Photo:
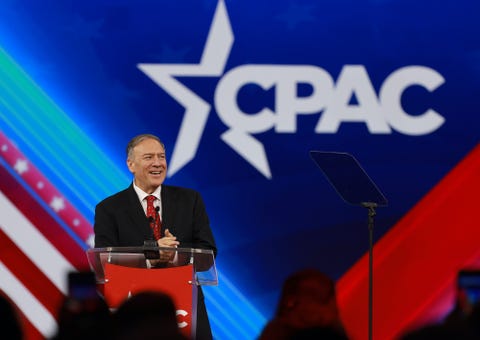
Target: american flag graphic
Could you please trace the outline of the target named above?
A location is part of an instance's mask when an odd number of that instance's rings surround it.
[[[56,314],[66,291],[66,275],[70,271],[88,268],[85,251],[75,239],[79,239],[88,244],[92,244],[93,230],[92,226],[67,200],[4,134],[0,131],[0,179],[0,245],[0,289],[6,293],[20,309],[22,320],[26,328],[27,338],[40,338],[52,336],[56,329]]]

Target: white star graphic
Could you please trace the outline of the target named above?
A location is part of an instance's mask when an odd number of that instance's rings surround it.
[[[8,145],[7,144],[3,144],[1,147],[1,151],[3,152],[7,152],[8,150]]]
[[[185,113],[173,153],[168,173],[170,177],[194,158],[211,108],[209,104],[188,88],[174,78],[174,76],[219,76],[223,74],[225,67],[234,39],[224,1],[219,0],[206,44],[199,64],[138,64],[137,67],[167,92],[185,108]]]
[[[89,236],[87,238],[86,243],[90,248],[94,248],[94,234],[89,234]]]
[[[40,182],[37,182],[37,189],[41,190],[42,189],[44,188],[44,183],[42,181],[38,181]]]
[[[17,159],[16,164],[15,162],[14,168],[17,173],[21,175],[27,171],[28,171],[28,164],[27,160],[23,159]]]
[[[59,211],[64,209],[65,207],[65,202],[63,198],[55,196],[52,200],[50,204],[50,206],[55,212],[59,212]]]

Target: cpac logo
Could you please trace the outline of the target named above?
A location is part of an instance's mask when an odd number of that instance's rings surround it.
[[[364,65],[345,65],[335,83],[329,73],[320,67],[309,65],[242,65],[223,73],[234,39],[227,12],[223,0],[219,0],[203,54],[199,64],[139,64],[138,67],[185,108],[185,113],[170,163],[169,176],[173,175],[194,158],[211,108],[210,104],[181,83],[175,77],[187,76],[206,77],[221,77],[214,93],[214,101],[215,109],[219,117],[229,129],[221,135],[222,140],[267,178],[272,177],[264,146],[251,135],[274,128],[277,133],[296,133],[296,117],[301,114],[321,114],[315,129],[315,133],[336,133],[342,122],[360,122],[365,124],[371,134],[388,134],[395,130],[406,135],[419,135],[428,134],[439,128],[444,122],[444,118],[434,110],[430,109],[419,115],[412,116],[403,110],[401,103],[402,93],[412,85],[421,86],[431,92],[444,83],[444,78],[435,70],[422,66],[409,66],[396,70],[385,79],[377,96]],[[246,84],[255,84],[266,90],[275,87],[275,112],[266,107],[256,113],[246,113],[241,110],[237,102],[238,93]],[[297,84],[308,84],[312,89],[311,95],[304,97],[298,97],[297,92]],[[355,106],[349,103],[354,94],[358,102]]]

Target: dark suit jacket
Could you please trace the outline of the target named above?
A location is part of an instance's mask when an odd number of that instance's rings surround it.
[[[148,220],[132,184],[126,189],[105,199],[96,206],[94,227],[95,237],[95,247],[143,246],[145,240],[154,238]],[[213,250],[216,257],[217,250],[203,201],[199,193],[193,190],[179,187],[162,185],[161,193],[162,209],[162,234],[167,227],[180,243],[179,247],[209,249]],[[203,294],[200,288],[198,292],[197,321],[197,339],[212,339],[207,313],[205,308]]]
[[[97,205],[95,212],[95,222],[94,226],[95,236],[95,247],[136,246],[142,246],[147,239],[152,239],[152,232],[147,218],[132,184],[126,189],[105,199]],[[217,250],[203,201],[199,193],[194,190],[172,186],[162,185],[161,193],[162,209],[162,232],[167,227],[180,243],[179,248],[191,248],[212,249],[216,255]]]

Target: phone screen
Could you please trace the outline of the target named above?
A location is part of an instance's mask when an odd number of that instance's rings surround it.
[[[79,300],[88,300],[98,298],[95,276],[93,272],[72,272],[68,274],[68,293],[70,297]]]
[[[458,297],[463,303],[467,309],[471,309],[472,307],[480,302],[480,270],[463,270],[458,273],[457,281]]]

